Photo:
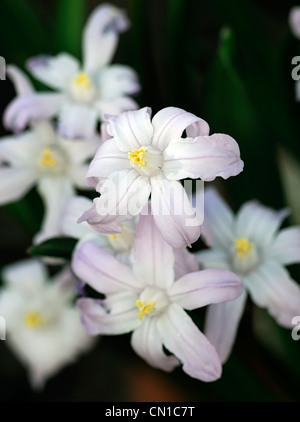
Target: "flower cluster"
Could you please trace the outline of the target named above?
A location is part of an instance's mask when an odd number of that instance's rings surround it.
[[[44,203],[44,216],[39,232],[32,237],[32,244],[37,246],[54,238],[72,238],[76,241],[69,259],[58,260],[59,271],[51,267],[55,274],[50,276],[51,260],[31,257],[6,267],[2,274],[4,285],[0,293],[0,313],[7,322],[7,343],[28,369],[32,386],[38,388],[64,366],[92,347],[98,337],[131,333],[131,345],[134,351],[151,366],[169,372],[181,364],[185,374],[202,381],[214,381],[221,377],[223,364],[231,352],[248,294],[254,303],[267,309],[280,325],[289,327],[300,306],[300,289],[283,265],[300,262],[300,228],[295,227],[278,230],[283,218],[287,216],[286,210],[276,212],[254,201],[244,204],[236,217],[217,192],[210,187],[197,191],[201,202],[193,206],[193,194],[185,188],[185,181],[193,182],[193,189],[219,178],[226,180],[241,173],[244,167],[238,144],[229,134],[211,133],[208,123],[196,115],[177,107],[166,106],[154,114],[148,105],[139,106],[132,96],[141,90],[136,72],[126,65],[111,64],[120,34],[129,28],[130,23],[124,11],[110,4],[103,4],[93,11],[83,31],[83,64],[67,53],[61,53],[54,57],[42,56],[28,60],[27,68],[33,77],[55,91],[37,92],[24,72],[12,65],[8,66],[8,73],[18,93],[3,114],[4,125],[15,133],[0,140],[0,205],[18,201],[34,187]],[[192,249],[201,235],[207,246],[199,251]],[[203,333],[197,318],[205,307]]]

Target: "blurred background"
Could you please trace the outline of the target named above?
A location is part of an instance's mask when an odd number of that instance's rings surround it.
[[[113,62],[129,65],[137,71],[143,89],[137,98],[140,107],[151,106],[154,113],[166,106],[180,107],[203,118],[210,124],[211,132],[228,133],[238,141],[246,168],[239,176],[215,183],[235,211],[246,201],[254,199],[277,209],[288,206],[292,213],[286,224],[300,224],[300,105],[295,99],[295,82],[291,76],[293,56],[300,55],[300,41],[293,36],[288,25],[288,16],[291,8],[298,5],[296,1],[272,2],[261,0],[114,0],[110,2],[126,10],[131,22],[131,29],[122,35]],[[233,352],[228,362],[224,365],[222,379],[209,384],[189,378],[180,368],[169,374],[151,368],[135,355],[129,344],[129,335],[100,338],[93,350],[49,380],[42,392],[34,392],[30,387],[25,370],[7,347],[5,341],[0,341],[0,401],[241,401],[299,401],[300,369],[300,341],[292,341],[290,330],[279,327],[265,312],[248,303]],[[15,64],[24,69],[25,61],[32,56],[43,54],[55,54],[65,51],[81,58],[81,33],[87,17],[96,6],[105,2],[90,0],[2,0],[0,18],[0,54],[9,63]],[[39,228],[44,207],[33,189],[23,200],[0,208],[0,267],[25,257],[33,235]],[[0,114],[15,94],[11,81],[0,81]],[[295,266],[289,268],[295,280],[300,281],[299,267]],[[1,125],[1,136],[9,134]],[[33,81],[37,89],[45,88]],[[200,243],[193,246],[195,250],[201,247]]]

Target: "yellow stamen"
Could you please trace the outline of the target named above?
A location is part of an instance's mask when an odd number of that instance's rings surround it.
[[[91,82],[87,74],[83,72],[81,72],[74,78],[73,83],[74,85],[80,88],[87,90],[91,88]]]
[[[43,151],[40,159],[39,162],[42,167],[54,167],[57,165],[57,161],[55,157],[52,154],[52,152],[50,148],[45,148]]]
[[[147,314],[148,314],[152,311],[155,304],[153,303],[155,302],[151,302],[147,304],[143,303],[141,300],[137,300],[136,303],[135,303],[139,310],[138,315],[140,320],[142,320],[144,315]]]
[[[108,237],[112,239],[116,239],[117,235],[118,234],[108,234]]]
[[[38,312],[34,311],[30,311],[26,313],[24,317],[24,323],[26,327],[31,328],[37,328],[45,324],[45,320],[43,316]]]
[[[239,258],[243,258],[244,257],[252,250],[254,245],[246,238],[239,238],[235,240],[236,253]]]
[[[131,161],[132,162],[138,164],[139,167],[146,165],[146,163],[143,158],[144,158],[144,154],[147,150],[146,147],[142,146],[139,150],[135,149],[128,153],[128,157]]]

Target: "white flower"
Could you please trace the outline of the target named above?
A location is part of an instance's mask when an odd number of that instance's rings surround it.
[[[116,64],[109,65],[117,46],[119,33],[126,31],[129,23],[124,11],[110,4],[103,4],[96,8],[89,18],[83,32],[83,63],[82,67],[77,59],[66,53],[59,54],[55,57],[45,56],[33,58],[28,61],[28,70],[40,81],[58,92],[34,93],[13,100],[6,110],[4,117],[4,122],[7,127],[18,131],[23,130],[30,121],[39,118],[48,118],[59,115],[59,130],[62,136],[69,138],[88,138],[94,134],[98,120],[103,118],[103,114],[117,114],[123,111],[137,108],[137,103],[128,96],[138,92],[140,88],[138,83],[136,74],[130,67]]]
[[[109,216],[118,223],[139,214],[147,202],[151,192],[151,209],[156,223],[165,239],[173,246],[179,248],[189,246],[199,238],[201,222],[197,218],[187,195],[179,180],[188,178],[209,181],[218,176],[226,179],[242,172],[243,166],[238,145],[234,139],[224,134],[214,134],[209,137],[209,126],[204,120],[179,108],[168,107],[161,110],[151,119],[151,110],[146,107],[139,110],[124,112],[117,116],[110,116],[104,128],[104,141],[90,165],[87,175],[87,183],[95,188],[102,195],[94,201],[94,206],[83,215],[80,221],[87,220],[96,230],[103,231]],[[187,224],[187,220],[193,220],[194,224]],[[181,137],[186,130],[187,138]]]
[[[78,218],[89,208],[92,206],[92,200],[82,196],[74,196],[69,200],[65,209],[64,210],[61,222],[61,234],[72,237],[78,240],[74,250],[83,242],[90,241],[109,252],[122,262],[130,264],[132,260],[132,254],[135,235],[135,231],[137,219],[134,218],[121,224],[121,232],[116,234],[106,233],[100,233],[96,231],[86,222],[79,224],[77,222]],[[107,224],[106,228],[109,229],[109,225]]]
[[[244,287],[244,293],[237,299],[227,303],[210,306],[207,314],[205,332],[207,336],[215,346],[220,355],[223,362],[228,358],[232,348],[245,305],[248,292],[255,304],[268,310],[280,325],[291,328],[293,317],[299,314],[300,306],[300,289],[297,283],[292,280],[283,265],[300,262],[300,227],[290,227],[278,231],[281,222],[287,215],[287,209],[277,212],[254,201],[244,204],[235,218],[233,213],[214,189],[207,188],[205,195],[205,223],[208,227],[212,236],[207,240],[212,249],[201,251],[196,253],[199,263],[205,268],[220,268],[232,270],[241,277]]]
[[[75,296],[75,286],[76,281],[69,268],[65,268],[50,280],[45,266],[39,260],[29,259],[7,266],[3,271],[3,279],[6,283],[0,294],[0,315],[5,318],[7,331],[6,340],[7,344],[27,369],[33,388],[42,388],[46,381],[53,376],[66,365],[75,361],[80,354],[90,349],[94,341],[86,332],[81,323],[78,310],[72,303]]]
[[[174,250],[162,237],[154,223],[152,215],[141,215],[137,227],[134,248],[134,260],[132,268],[116,260],[112,255],[90,242],[82,243],[76,251],[72,263],[72,269],[81,280],[106,296],[104,300],[85,298],[79,299],[78,304],[81,309],[83,322],[90,334],[114,335],[132,332],[131,344],[136,353],[154,367],[170,372],[181,362],[186,373],[195,378],[206,381],[213,381],[221,376],[221,366],[219,358],[213,347],[184,310],[192,310],[206,305],[236,298],[241,292],[241,284],[238,277],[229,271],[215,270],[194,271],[193,259],[186,259],[184,264],[174,267]],[[176,259],[184,261],[188,252],[179,248],[176,252]],[[163,349],[163,345],[173,354],[167,355]]]

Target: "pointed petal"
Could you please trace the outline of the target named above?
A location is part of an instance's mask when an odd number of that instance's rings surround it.
[[[64,105],[59,115],[58,130],[59,133],[62,137],[70,139],[89,139],[94,137],[96,133],[96,127],[98,118],[97,111],[93,108],[89,106],[80,105],[71,103]]]
[[[156,318],[145,318],[142,325],[135,330],[132,335],[131,340],[131,345],[135,352],[150,365],[156,368],[161,369],[168,372],[172,371],[175,367],[179,365],[180,363],[176,357],[166,355],[163,350],[163,346],[158,332],[156,326]]]
[[[109,4],[103,4],[96,8],[89,17],[83,32],[83,55],[84,71],[93,72],[99,68],[107,64],[111,61],[117,46],[119,34],[127,30],[129,26],[128,18],[123,10]]]
[[[235,140],[228,135],[220,134],[215,134],[210,136],[204,136],[193,138],[171,140],[164,152],[164,165],[163,170],[166,177],[171,180],[177,180],[187,178],[199,178],[205,181],[211,181],[218,177],[226,178],[239,174],[243,169],[243,163],[240,158],[240,153],[239,148]]]
[[[39,243],[49,238],[57,236],[61,234],[60,224],[67,201],[74,195],[74,189],[69,179],[62,177],[42,177],[37,185],[37,189],[43,200],[45,208],[45,213],[40,232],[34,237],[34,243]]]
[[[172,304],[164,314],[157,318],[157,326],[159,334],[165,347],[179,359],[183,364],[183,370],[190,376],[207,382],[216,380],[221,376],[222,368],[219,358],[214,348],[205,337],[184,310],[178,304]]]
[[[269,261],[257,269],[258,270],[244,278],[244,282],[250,294],[253,301],[259,306],[267,309],[270,314],[275,318],[278,323],[286,327],[291,327],[293,317],[299,314],[300,304],[300,289],[298,284],[291,279],[287,271],[277,261]]]
[[[35,167],[34,158],[38,153],[40,148],[38,144],[39,144],[40,140],[33,131],[29,131],[16,136],[10,136],[1,138],[0,143],[0,161],[20,169],[31,168],[33,169]]]
[[[139,149],[143,146],[151,145],[153,130],[150,119],[150,109],[146,107],[139,110],[125,112],[113,118],[112,116],[107,127],[108,132],[115,140],[117,148],[121,151],[125,152],[129,152],[135,149]]]
[[[293,33],[295,37],[300,38],[300,7],[298,6],[294,6],[290,11],[289,13],[288,20],[290,27],[290,28]]]
[[[26,64],[27,68],[32,74],[37,79],[46,85],[59,91],[64,90],[69,87],[69,86],[79,70],[79,62],[74,57],[67,53],[61,53],[54,57],[48,56],[39,56],[29,59]]]
[[[16,92],[17,96],[21,96],[33,93],[34,89],[32,84],[30,80],[24,72],[16,66],[12,65],[8,65],[6,70],[7,74],[12,81],[14,85]]]
[[[222,364],[226,361],[231,353],[238,329],[238,328],[245,306],[247,295],[244,290],[237,299],[230,301],[209,306],[206,315],[204,332],[208,339],[214,346],[220,357]]]
[[[265,252],[268,258],[276,260],[283,264],[291,264],[300,262],[300,227],[290,227],[280,231],[276,237],[270,248]]]
[[[136,232],[136,236],[134,244],[134,259],[133,270],[137,279],[142,280],[147,285],[152,285],[161,288],[169,288],[174,281],[174,259],[173,248],[164,240],[154,222],[153,216],[149,215],[141,215],[137,224]]]
[[[106,251],[101,249],[91,242],[86,242],[81,244],[75,252],[72,262],[72,268],[76,276],[99,292],[105,294],[117,293],[123,290],[138,291],[138,292],[143,289],[143,285],[135,279],[131,269],[117,260],[117,259]]]
[[[131,218],[131,216],[127,216],[110,214],[106,214],[102,215],[97,212],[97,203],[101,198],[94,198],[92,207],[84,212],[78,219],[78,223],[82,224],[86,221],[91,227],[91,228],[100,233],[112,234],[121,232],[121,228],[120,228],[119,224]]]
[[[36,119],[49,118],[57,114],[64,99],[63,94],[49,93],[34,93],[14,99],[8,106],[5,111],[3,119],[4,119],[4,125],[9,129],[20,132],[26,127],[28,123]]]
[[[219,246],[227,249],[229,245],[233,242],[235,236],[234,231],[234,214],[218,192],[212,188],[205,188],[204,205],[204,219],[212,233],[212,237],[211,242],[213,246]]]
[[[204,120],[194,115],[179,108],[173,107],[168,107],[159,111],[152,119],[152,124],[154,129],[153,140],[153,146],[155,146],[162,151],[169,145],[170,141],[181,137],[184,130],[187,130],[188,136],[209,135],[209,126]]]
[[[1,205],[16,201],[22,198],[31,188],[35,184],[37,177],[36,173],[32,169],[14,168],[5,168],[0,168],[0,205]]]
[[[114,139],[109,139],[103,143],[98,150],[88,169],[87,176],[88,178],[93,177],[99,178],[100,177],[107,177],[112,173],[118,170],[126,170],[131,168],[130,161],[128,158],[128,154],[119,150],[116,145]]]
[[[275,211],[262,205],[255,201],[251,201],[243,205],[238,213],[236,221],[236,237],[246,237],[256,244],[262,247],[262,246],[269,245],[273,240],[276,233],[283,220],[289,214],[288,210],[284,209],[280,211]]]
[[[133,69],[128,66],[120,65],[113,65],[102,68],[97,79],[98,84],[101,94],[101,99],[106,100],[110,100],[121,97],[125,95],[132,95],[138,93],[140,89],[140,85],[138,82],[138,78],[136,73]]]
[[[190,252],[186,249],[174,249],[173,251],[175,260],[175,264],[174,268],[175,274],[175,280],[177,280],[182,277],[186,274],[191,273],[195,271],[198,271],[199,267],[196,256],[195,254]]]
[[[106,301],[101,301],[89,298],[80,298],[77,302],[77,304],[80,309],[82,314],[81,319],[84,326],[90,335],[95,335],[99,334],[110,335],[117,335],[131,332],[139,326],[140,322],[136,310],[134,296],[132,296],[132,300],[128,301],[128,292],[125,292],[126,298],[124,297],[124,293],[117,294],[118,300],[123,303],[122,308],[117,311],[108,313],[103,304]]]
[[[193,208],[185,191],[180,183],[176,181],[169,181],[160,175],[151,178],[151,184],[152,188],[151,197],[151,207],[155,222],[165,240],[175,248],[182,248],[189,246],[199,238],[201,230],[201,222],[197,219],[195,210]]]
[[[240,295],[242,291],[242,286],[240,278],[235,274],[230,271],[218,269],[205,269],[207,270],[198,271],[185,275],[174,283],[168,291],[171,301],[178,303],[183,308],[190,310],[202,307],[210,304],[223,302],[234,299]]]
[[[134,169],[130,170],[117,171],[111,174],[102,185],[100,189],[101,198],[97,202],[97,212],[102,216],[109,215],[117,217],[122,216],[124,221],[128,220],[128,216],[138,215],[141,211],[148,201],[151,189],[150,183],[148,177],[140,176]]]

